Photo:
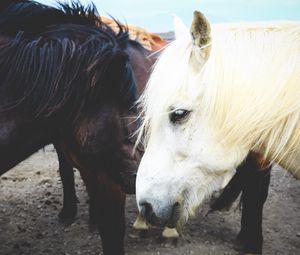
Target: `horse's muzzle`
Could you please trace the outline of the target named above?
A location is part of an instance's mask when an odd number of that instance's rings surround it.
[[[163,212],[158,216],[154,211],[153,209],[153,205],[146,201],[144,201],[139,204],[140,212],[141,216],[149,223],[153,225],[167,226],[167,227],[171,228],[175,228],[180,218],[181,210],[181,206],[179,202],[175,202],[174,204],[164,208]]]

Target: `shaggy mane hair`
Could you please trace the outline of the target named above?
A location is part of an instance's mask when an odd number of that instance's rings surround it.
[[[76,118],[89,105],[98,104],[105,100],[113,100],[127,106],[133,104],[136,98],[135,84],[127,55],[124,50],[129,40],[128,31],[121,26],[118,35],[100,20],[94,4],[85,7],[79,3],[60,4],[58,8],[49,7],[33,1],[23,0],[5,0],[0,2],[0,89],[7,90],[9,96],[2,108],[2,112],[26,109],[35,116],[49,117],[60,111],[63,116],[68,116],[72,119]]]

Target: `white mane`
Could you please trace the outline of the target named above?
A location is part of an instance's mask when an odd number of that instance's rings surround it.
[[[190,57],[194,48],[191,37],[178,38],[164,51],[155,68],[140,102],[144,109],[144,119],[143,126],[149,134],[155,131],[163,117],[180,97],[187,97],[192,102],[196,102],[197,109],[201,109],[201,113],[208,117],[214,127],[221,132],[217,133],[221,141],[227,144],[237,144],[249,150],[262,151],[273,161],[282,161],[285,167],[292,163],[296,145],[300,146],[300,124],[299,120],[300,108],[300,23],[278,23],[274,25],[267,24],[261,25],[221,25],[212,27],[212,46],[210,56],[200,73],[191,68]]]

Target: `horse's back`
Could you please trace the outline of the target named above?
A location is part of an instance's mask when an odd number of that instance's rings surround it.
[[[220,32],[220,30],[235,31],[239,30],[250,31],[254,31],[267,30],[265,31],[287,30],[293,28],[298,28],[299,30],[300,25],[300,21],[264,21],[266,22],[261,21],[263,22],[245,22],[225,23],[218,23],[212,24],[212,29],[217,31]]]

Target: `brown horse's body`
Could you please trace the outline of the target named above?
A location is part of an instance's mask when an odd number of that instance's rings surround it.
[[[59,153],[60,162],[64,162],[65,171],[61,171],[66,195],[70,194],[70,205],[76,199],[74,189],[73,175],[67,171],[74,167],[78,168],[87,187],[91,202],[92,213],[102,239],[104,253],[113,255],[124,254],[123,238],[125,226],[124,213],[125,193],[123,192],[134,177],[136,165],[131,166],[132,157],[128,150],[128,128],[123,119],[134,118],[136,112],[133,107],[136,97],[136,88],[129,57],[125,50],[130,42],[126,31],[122,31],[117,35],[108,27],[97,20],[96,11],[93,7],[85,8],[79,4],[63,5],[57,9],[26,0],[5,0],[0,2],[0,155],[0,174],[4,173],[47,144],[54,143]]]

